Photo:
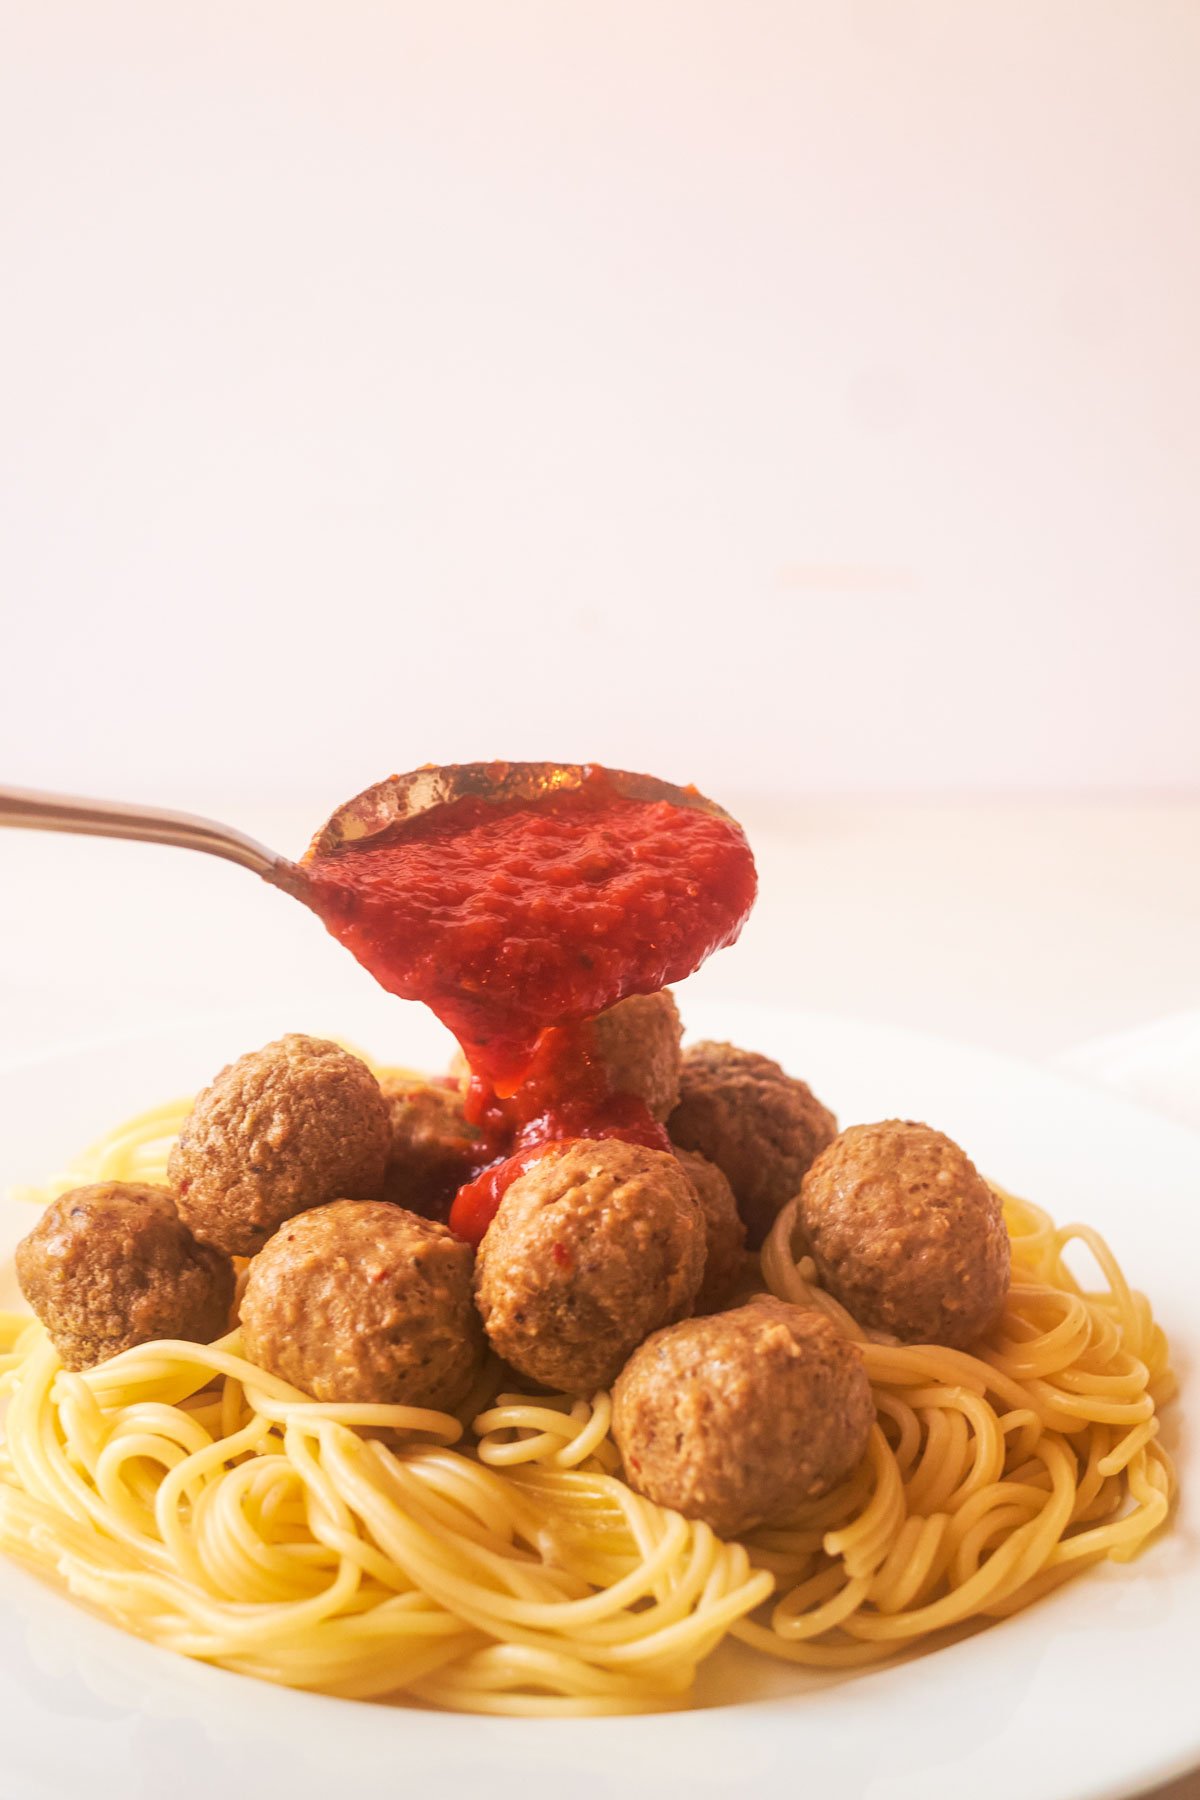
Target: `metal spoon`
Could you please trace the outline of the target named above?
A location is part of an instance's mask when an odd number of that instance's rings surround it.
[[[497,802],[542,800],[556,792],[581,787],[591,771],[588,765],[496,761],[458,765],[428,765],[403,775],[392,775],[340,806],[314,838],[304,860],[308,861],[387,831],[442,806],[470,796]],[[619,770],[604,770],[609,781],[624,798],[643,801],[661,801],[727,818],[728,814],[693,788],[682,788],[650,776]]]
[[[301,864],[282,857],[240,831],[202,817],[124,803],[83,799],[22,789],[0,788],[0,826],[140,840],[203,851],[237,863],[306,904],[312,904],[304,863],[368,839],[469,795],[495,801],[538,800],[560,790],[580,787],[588,775],[587,766],[538,762],[490,762],[460,765],[428,766],[378,782],[339,807],[315,836]],[[605,772],[618,792],[629,799],[662,801],[728,818],[721,808],[691,788],[681,788],[646,775],[610,770]]]

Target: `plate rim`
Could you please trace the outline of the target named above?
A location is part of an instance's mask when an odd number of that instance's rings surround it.
[[[1075,1094],[1089,1108],[1101,1104],[1117,1120],[1181,1149],[1189,1157],[1200,1155],[1200,1134],[1141,1105],[1110,1095],[1072,1072],[982,1047],[957,1044],[932,1034],[911,1031],[901,1026],[826,1013],[752,1003],[714,1001],[696,1007],[702,1020],[740,1019],[778,1026],[780,1033],[819,1039],[823,1030],[923,1048],[935,1056],[961,1056],[980,1067],[1003,1067],[1039,1084]],[[13,1076],[51,1069],[65,1060],[104,1051],[132,1056],[194,1031],[201,1034],[268,1017],[262,1005],[213,1009],[177,1017],[165,1023],[108,1034],[90,1034],[0,1062],[0,1095]],[[512,1739],[518,1723],[555,1737],[588,1726],[588,1739],[600,1732],[614,1739],[628,1734],[635,1741],[659,1730],[675,1731],[675,1720],[753,1719],[767,1710],[786,1734],[807,1695],[797,1694],[794,1699],[761,1699],[736,1702],[731,1706],[590,1721],[522,1721],[469,1719],[471,1727],[484,1726],[486,1740],[502,1732]],[[1073,1785],[1069,1800],[1121,1800],[1188,1771],[1200,1763],[1200,1719],[1185,1743],[1181,1734],[1158,1755],[1146,1755],[1135,1767]],[[79,1614],[70,1599],[26,1576],[43,1598],[61,1610],[64,1621]],[[324,1711],[352,1706],[360,1713],[360,1704],[321,1696],[299,1696],[288,1690],[268,1690],[288,1703],[314,1697]],[[129,1635],[104,1619],[91,1621],[127,1644]],[[427,1712],[412,1714],[406,1708],[401,1716],[444,1720],[448,1715]],[[991,1641],[1004,1634],[1002,1624],[978,1635]],[[222,1684],[242,1681],[220,1669],[214,1671]],[[861,1687],[861,1680],[806,1691],[832,1691],[844,1686]],[[929,1667],[940,1661],[942,1652],[917,1660]],[[138,1649],[155,1658],[161,1654],[152,1645],[139,1644]],[[625,1780],[622,1790],[631,1797],[639,1791]],[[912,1664],[874,1672],[886,1676]],[[0,1580],[11,1572],[7,1561],[0,1572]],[[166,1652],[173,1662],[190,1665]]]

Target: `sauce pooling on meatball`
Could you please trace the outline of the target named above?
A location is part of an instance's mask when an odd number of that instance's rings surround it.
[[[465,1109],[494,1145],[505,1147],[502,1155],[458,1191],[449,1216],[452,1228],[473,1243],[480,1243],[510,1185],[529,1170],[551,1142],[608,1138],[667,1152],[672,1147],[664,1124],[655,1118],[643,1097],[614,1088],[613,1074],[600,1052],[594,1020],[565,1026],[550,1026],[543,1032],[526,1077],[514,1093],[502,1098],[485,1078],[473,1074]]]
[[[612,1090],[587,1021],[631,994],[649,994],[692,973],[714,951],[735,941],[756,896],[756,875],[747,840],[734,821],[699,809],[628,797],[596,766],[580,785],[520,801],[465,797],[367,840],[314,855],[308,863],[312,902],[329,929],[390,992],[426,1003],[458,1038],[476,1075],[467,1114],[514,1166],[492,1168],[455,1205],[451,1226],[478,1242],[510,1180],[546,1142],[572,1137],[618,1137],[653,1148],[667,1148],[665,1133],[643,1101]]]

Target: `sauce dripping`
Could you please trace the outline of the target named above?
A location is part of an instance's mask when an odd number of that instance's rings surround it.
[[[526,799],[491,801],[474,794],[437,807],[370,838],[313,854],[307,865],[311,903],[329,929],[390,992],[427,1004],[458,1038],[474,1074],[467,1109],[472,1123],[505,1157],[460,1191],[450,1218],[453,1227],[478,1242],[505,1186],[546,1143],[567,1137],[621,1136],[666,1149],[666,1134],[638,1099],[611,1092],[586,1021],[629,995],[651,993],[692,973],[714,951],[735,941],[756,895],[756,876],[749,846],[735,822],[704,810],[621,794],[602,768],[592,767],[581,784]]]

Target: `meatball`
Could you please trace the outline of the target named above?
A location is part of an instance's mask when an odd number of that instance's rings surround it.
[[[706,1239],[706,1259],[701,1287],[696,1297],[694,1310],[698,1313],[711,1312],[723,1304],[735,1286],[743,1265],[745,1246],[745,1228],[728,1181],[720,1169],[698,1153],[680,1150],[676,1154],[694,1188],[704,1216]]]
[[[464,1398],[482,1367],[483,1333],[472,1301],[472,1252],[445,1227],[388,1203],[339,1200],[291,1218],[251,1262],[241,1307],[243,1342],[249,1359],[322,1402],[400,1404],[449,1411]]]
[[[666,989],[650,995],[633,995],[593,1019],[594,1043],[614,1093],[630,1093],[643,1100],[654,1119],[664,1123],[679,1100],[682,1025],[673,995]]]
[[[1003,1304],[1010,1278],[1010,1248],[1000,1202],[963,1151],[946,1136],[921,1123],[894,1120],[848,1128],[816,1160],[803,1181],[799,1210],[801,1223],[823,1283],[863,1326],[884,1330],[907,1342],[939,1343],[960,1348],[971,1344],[993,1323]]]
[[[232,1263],[222,1251],[198,1242],[180,1219],[171,1193],[160,1187],[112,1182],[77,1188],[55,1200],[16,1249],[16,1268],[21,1288],[69,1370],[89,1367],[138,1344],[169,1337],[207,1344],[227,1331],[235,1284]]]
[[[487,1334],[496,1352],[524,1375],[547,1388],[587,1393],[610,1383],[632,1350],[655,1328],[689,1314],[702,1278],[705,1254],[704,1218],[691,1183],[672,1154],[612,1139],[554,1142],[510,1185],[479,1249],[475,1291]]]
[[[374,1199],[380,1196],[392,1141],[391,1115],[376,1080],[364,1063],[332,1042],[292,1034],[234,1061],[199,1095],[171,1153],[168,1174],[177,1194],[180,1213],[196,1236],[233,1254],[253,1255],[288,1217],[337,1198]]]
[[[819,1152],[834,1139],[838,1123],[803,1081],[789,1077],[775,1060],[730,1045],[706,1041],[690,1046],[684,1053],[679,1102],[667,1123],[672,1140],[682,1148],[698,1151],[719,1167],[728,1178],[747,1228],[749,1247],[759,1249],[781,1208],[798,1193],[803,1175]]]
[[[678,1324],[656,1332],[631,1356],[613,1391],[613,1431],[629,1484],[652,1500],[729,1536],[788,1517],[803,1501],[823,1495],[855,1468],[865,1451],[875,1408],[860,1352],[824,1315],[764,1297],[731,1311]]]
[[[424,1081],[418,1077],[384,1075],[379,1083],[391,1111],[391,1152],[384,1179],[382,1197],[419,1214],[445,1221],[457,1189],[490,1159],[488,1148],[478,1137],[465,1115],[462,1096],[457,1086]]]

